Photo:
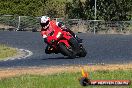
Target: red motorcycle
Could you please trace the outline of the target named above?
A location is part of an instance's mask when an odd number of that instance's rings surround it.
[[[59,30],[53,31],[49,34],[51,35],[47,37],[47,42],[53,47],[49,50],[53,51],[53,50],[58,52],[59,53],[64,54],[62,55],[67,56],[71,58],[75,58],[76,56],[81,57],[85,57],[87,53],[82,44],[78,43],[78,42],[69,32],[63,31],[59,28],[57,29]]]

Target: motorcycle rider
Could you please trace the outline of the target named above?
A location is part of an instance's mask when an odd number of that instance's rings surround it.
[[[59,27],[64,31],[66,31],[70,33],[71,33],[71,34],[75,39],[76,37],[76,40],[80,43],[82,43],[82,39],[78,38],[70,29],[63,27],[65,28],[63,28],[61,23],[58,23],[54,20],[50,20],[50,17],[46,16],[42,16],[40,20],[40,24],[42,28],[41,29],[41,34],[43,38],[45,43],[47,43],[47,48],[46,46],[45,53],[47,54],[54,53],[58,53],[58,51],[54,51],[51,45],[49,43],[48,45],[47,39],[48,35],[49,37],[51,33],[55,30],[57,29],[53,27],[55,26],[55,25]]]

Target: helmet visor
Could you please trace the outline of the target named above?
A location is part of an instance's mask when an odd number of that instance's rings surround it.
[[[42,28],[43,27],[47,27],[45,26],[49,25],[49,21],[45,22],[47,23],[41,23]]]

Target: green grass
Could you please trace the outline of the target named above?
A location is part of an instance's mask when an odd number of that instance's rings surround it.
[[[65,0],[57,0],[55,1],[66,2],[66,0]],[[68,2],[72,2],[74,0],[67,0]],[[81,2],[85,2],[87,0],[81,0]]]
[[[4,45],[0,44],[0,60],[3,60],[7,58],[8,57],[10,57],[16,55],[17,51],[16,49],[12,48],[9,47]]]
[[[84,88],[84,87],[83,87],[79,84],[78,78],[82,77],[80,72],[77,73],[63,73],[51,75],[44,76],[36,75],[22,75],[17,77],[7,78],[0,80],[0,88],[80,88]],[[132,70],[126,70],[128,71],[120,70],[118,71],[100,71],[90,72],[90,78],[93,79],[127,79],[131,80],[132,78]],[[130,86],[90,86],[85,87],[85,88],[132,88],[132,85],[128,85]]]

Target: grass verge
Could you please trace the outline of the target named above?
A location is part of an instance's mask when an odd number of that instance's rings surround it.
[[[8,57],[11,57],[16,55],[17,54],[17,50],[13,48],[8,47],[8,46],[1,44],[0,45],[0,60],[4,60]]]
[[[50,75],[22,75],[14,77],[1,79],[0,82],[0,88],[83,88],[79,83],[78,79],[81,77],[81,73],[79,72],[66,72],[62,73],[58,73]],[[132,70],[116,70],[112,71],[106,70],[98,70],[96,71],[91,71],[89,75],[91,79],[100,79],[98,80],[103,79],[127,79],[132,80]],[[130,86],[90,86],[84,88],[132,88],[132,85],[128,85]]]

